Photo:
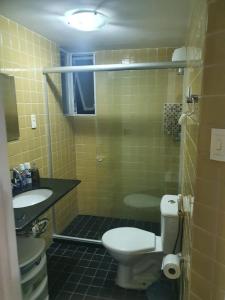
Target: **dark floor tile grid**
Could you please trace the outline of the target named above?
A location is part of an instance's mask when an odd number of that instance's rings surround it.
[[[153,232],[158,235],[160,234],[160,224],[158,223],[149,222],[132,220],[115,218],[102,217],[83,215],[78,215],[72,222],[65,230],[63,234],[71,236],[82,237],[80,238],[100,239],[105,232],[111,229],[119,227],[134,227]]]
[[[91,246],[80,246],[74,243],[62,242],[54,242],[49,248],[47,252],[48,264],[49,288],[50,300],[76,300],[125,300],[146,300],[146,294],[142,291],[136,291],[123,289],[115,285],[115,280],[117,265],[115,261],[106,251],[103,247]]]

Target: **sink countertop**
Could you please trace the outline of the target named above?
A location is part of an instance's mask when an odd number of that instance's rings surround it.
[[[41,178],[39,184],[34,185],[30,186],[26,186],[23,190],[17,190],[13,191],[13,197],[24,192],[31,190],[43,188],[52,189],[53,193],[48,199],[44,201],[34,205],[22,208],[14,208],[15,224],[17,232],[18,231],[22,230],[46,211],[65,195],[78,185],[80,184],[80,180],[61,179],[45,178]]]

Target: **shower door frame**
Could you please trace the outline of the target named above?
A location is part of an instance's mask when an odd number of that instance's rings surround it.
[[[44,97],[46,117],[46,127],[48,143],[48,177],[52,179],[53,173],[52,156],[51,135],[51,131],[49,111],[48,90],[48,83],[47,78],[48,74],[55,73],[81,72],[99,72],[110,71],[145,70],[179,69],[183,69],[187,67],[186,61],[180,61],[178,62],[149,62],[143,63],[121,64],[105,64],[99,65],[77,66],[55,67],[43,69],[44,81],[44,86],[45,92]],[[58,234],[57,235],[56,224],[56,219],[55,208],[54,205],[51,209],[52,219],[52,238],[57,239],[84,243],[100,245],[103,244],[101,240],[83,238]]]

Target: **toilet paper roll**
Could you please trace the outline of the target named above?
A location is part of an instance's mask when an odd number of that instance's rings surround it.
[[[172,279],[176,279],[180,277],[180,259],[178,255],[171,254],[164,256],[162,266],[163,272],[167,278]]]

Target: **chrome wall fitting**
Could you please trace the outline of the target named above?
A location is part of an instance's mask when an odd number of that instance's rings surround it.
[[[187,103],[198,103],[199,99],[199,96],[197,95],[191,95],[186,98],[187,99]]]

